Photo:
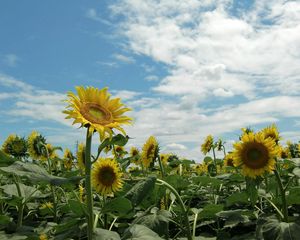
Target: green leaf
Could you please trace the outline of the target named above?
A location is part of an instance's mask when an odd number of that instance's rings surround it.
[[[249,222],[249,217],[242,214],[246,214],[249,212],[246,210],[238,210],[240,209],[235,210],[221,211],[215,215],[225,220],[224,228],[225,227],[233,227],[241,223]]]
[[[107,201],[102,209],[102,212],[105,213],[111,213],[118,216],[125,215],[132,209],[132,205],[130,201],[126,198],[122,197],[118,197],[110,201]]]
[[[126,198],[130,199],[134,206],[136,206],[140,204],[146,196],[147,197],[153,190],[155,185],[156,179],[156,177],[148,177],[148,178],[139,182],[132,187],[125,195]]]
[[[135,224],[129,228],[130,235],[129,233],[125,234],[125,238],[123,239],[138,240],[163,240],[159,235],[150,229],[143,225]],[[126,236],[127,234],[127,238]],[[128,236],[129,234],[129,238]]]
[[[23,198],[28,199],[32,197],[44,197],[40,191],[39,191],[34,187],[28,186],[21,183],[19,183],[20,189],[21,194]],[[17,186],[14,184],[10,184],[6,185],[0,186],[1,190],[2,188],[5,194],[10,195],[20,197],[18,193]]]
[[[187,179],[186,180],[183,176],[177,175],[170,175],[166,177],[165,181],[175,188],[175,189],[180,191],[181,190],[186,189],[186,187],[189,183]]]
[[[223,205],[221,204],[208,204],[208,206],[207,204],[199,214],[198,217],[201,219],[213,219],[215,218],[217,213],[223,210]]]
[[[4,167],[8,166],[12,164],[16,161],[18,161],[14,158],[13,158],[6,154],[4,152],[0,150],[0,167]]]
[[[246,178],[246,191],[248,195],[248,197],[249,197],[252,204],[254,206],[256,202],[258,199],[258,190],[257,185],[258,183],[256,179],[248,178]]]
[[[37,164],[20,162],[19,161],[7,167],[0,167],[0,170],[4,172],[9,174],[13,174],[17,175],[21,177],[26,177],[33,182],[38,183],[49,183],[53,185],[64,185],[77,184],[77,182],[83,177],[77,176],[69,178],[64,178],[51,175],[43,168],[38,165]]]
[[[206,186],[210,185],[215,187],[219,187],[222,182],[222,181],[213,177],[205,176],[196,176],[198,177],[193,177],[192,180],[195,184],[201,184],[201,186]]]
[[[249,203],[248,200],[248,194],[245,192],[236,192],[238,193],[233,193],[233,194],[227,197],[226,202],[226,206],[231,206],[235,204],[240,204],[240,203],[244,204],[248,204]]]
[[[70,210],[78,216],[80,217],[83,216],[87,213],[86,206],[82,203],[77,200],[69,200],[68,203]]]
[[[121,239],[118,233],[117,232],[111,231],[104,229],[96,228],[94,232],[94,238],[95,236],[97,240],[121,240]]]
[[[213,162],[213,159],[211,157],[207,156],[203,159],[203,162],[206,164]]]
[[[22,235],[20,235],[16,233],[17,234],[5,234],[5,232],[4,231],[0,231],[0,240],[21,240],[26,239],[29,237]]]
[[[300,187],[293,187],[289,189],[289,193],[286,198],[287,203],[288,205],[295,204],[300,204]]]
[[[165,210],[160,210],[156,207],[155,207],[151,209],[150,214],[147,214],[146,212],[141,216],[136,219],[133,223],[136,224],[140,224],[148,227],[155,232],[161,236],[165,234],[166,235],[168,231],[168,226],[167,224],[170,220],[172,216],[172,215],[169,211]]]
[[[295,175],[299,178],[300,178],[300,168],[299,167],[295,167],[297,168],[294,168],[293,173]]]
[[[290,222],[292,223],[281,222],[276,218],[275,217],[271,218],[265,219],[264,223],[260,225],[257,229],[257,233],[258,235],[263,237],[263,239],[273,239],[278,240],[276,239],[289,240],[299,239],[300,233],[300,226],[298,222]]]

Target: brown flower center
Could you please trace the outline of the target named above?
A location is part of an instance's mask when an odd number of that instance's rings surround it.
[[[111,187],[115,181],[116,179],[116,174],[114,170],[111,166],[106,166],[101,168],[98,175],[99,181],[100,182],[105,186],[107,187]]]
[[[242,152],[242,160],[244,164],[248,167],[252,169],[258,169],[262,168],[266,166],[269,160],[269,154],[268,150],[263,144],[255,142],[253,142],[245,144],[244,149]]]
[[[89,103],[87,102],[83,104],[80,110],[81,114],[88,120],[92,123],[99,124],[103,125],[111,123],[113,120],[111,112],[99,105],[95,103]]]

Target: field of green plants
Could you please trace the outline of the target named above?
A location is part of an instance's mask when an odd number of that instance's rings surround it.
[[[66,108],[62,110],[69,119],[86,130],[86,142],[77,144],[73,151],[52,145],[41,133],[34,131],[28,136],[9,135],[2,145],[0,153],[0,240],[88,239],[111,240],[127,239],[142,240],[177,239],[200,240],[225,239],[300,239],[300,145],[281,138],[275,123],[255,132],[249,128],[243,128],[229,152],[225,148],[224,140],[209,135],[203,143],[199,143],[199,150],[206,156],[200,164],[171,153],[164,153],[160,151],[159,139],[150,136],[143,146],[127,147],[130,138],[122,127],[127,124],[132,124],[132,119],[125,114],[132,109],[124,105],[119,98],[111,98],[107,88],[77,87],[77,93],[69,92],[66,98]],[[100,137],[100,143],[95,153],[91,149],[92,141]]]

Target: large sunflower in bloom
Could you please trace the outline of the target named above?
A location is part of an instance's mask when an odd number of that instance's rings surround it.
[[[255,134],[251,132],[242,136],[241,141],[234,144],[233,160],[235,166],[242,166],[242,174],[249,177],[254,178],[262,175],[266,172],[273,172],[275,165],[275,158],[278,153],[278,147],[273,139],[269,138],[265,138],[264,134],[260,132]]]
[[[159,148],[158,143],[155,137],[154,136],[150,136],[144,145],[142,149],[141,159],[144,167],[147,168],[152,164],[154,164],[154,162],[156,158],[159,151]]]
[[[275,124],[273,124],[263,129],[262,130],[263,134],[264,132],[265,138],[271,137],[270,138],[274,140],[277,145],[278,143],[281,138],[279,134],[278,130]]]
[[[106,158],[100,158],[93,164],[93,168],[91,174],[92,184],[96,191],[102,194],[103,195],[107,195],[118,191],[122,188],[123,184],[122,180],[121,179],[122,173],[119,168],[118,164],[114,159]]]
[[[11,155],[15,157],[25,157],[28,155],[27,152],[28,145],[26,140],[22,137],[17,136],[17,135],[12,134],[8,136],[8,137],[5,141],[2,146],[2,150],[7,154]]]
[[[203,154],[207,154],[211,149],[213,145],[213,137],[212,135],[208,135],[205,140],[203,144],[201,146],[201,150]]]
[[[67,119],[74,118],[73,124],[78,123],[82,124],[82,126],[90,126],[89,130],[91,135],[94,131],[98,131],[102,140],[107,136],[112,136],[112,129],[114,128],[120,130],[125,136],[125,132],[121,125],[126,124],[131,124],[132,119],[128,117],[123,115],[126,112],[132,110],[123,106],[124,105],[119,98],[110,99],[110,95],[107,91],[107,88],[99,89],[92,87],[87,87],[77,86],[76,88],[78,96],[71,92],[68,93],[69,99],[65,101],[68,102],[67,110],[63,111],[67,115]]]

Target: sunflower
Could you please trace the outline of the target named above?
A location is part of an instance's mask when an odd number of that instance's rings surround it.
[[[39,235],[39,240],[48,240],[48,238],[46,234],[44,233],[43,233]]]
[[[280,145],[279,147],[279,151],[278,154],[279,158],[284,159],[288,159],[292,158],[291,151],[290,153],[290,148],[288,146],[284,147]]]
[[[160,158],[163,165],[167,165],[168,164],[169,156],[170,158],[171,154],[160,154]]]
[[[8,136],[8,137],[5,141],[2,146],[2,150],[7,154],[12,155],[12,156],[22,158],[20,157],[25,157],[29,154],[27,152],[28,146],[27,141],[23,138],[13,134],[12,134]]]
[[[64,160],[64,166],[67,170],[71,170],[72,166],[73,166],[73,162],[75,158],[72,153],[68,148],[66,148],[64,154],[63,158]]]
[[[40,209],[53,209],[54,208],[53,203],[50,202],[47,202],[43,203],[40,207]]]
[[[151,164],[153,165],[155,160],[157,156],[159,151],[159,147],[156,139],[154,136],[150,136],[144,145],[142,150],[141,159],[142,163],[145,168],[148,168]]]
[[[213,146],[213,137],[212,135],[208,135],[205,140],[203,144],[201,146],[201,150],[204,155],[205,155],[210,151]]]
[[[208,172],[208,165],[204,163],[200,164],[198,164],[194,166],[194,170],[200,175],[204,174]]]
[[[81,169],[84,173],[85,169],[85,145],[82,143],[81,142],[78,146],[77,153],[77,164],[80,170]]]
[[[122,158],[124,156],[126,152],[125,153],[125,148],[123,146],[119,146],[117,144],[114,148],[114,151],[113,152],[115,157],[118,158]]]
[[[269,137],[274,140],[277,145],[278,143],[281,138],[279,134],[278,130],[275,124],[273,124],[261,130],[261,132],[263,132],[265,136],[265,138],[268,138]]]
[[[79,184],[79,196],[80,202],[84,202],[85,200],[85,188],[81,185],[83,184]]]
[[[117,163],[114,159],[106,158],[100,158],[94,163],[93,168],[91,173],[92,183],[93,187],[95,188],[97,192],[101,193],[103,195],[107,195],[115,192],[120,190],[122,188],[123,184],[122,180],[121,179],[122,173],[119,168]]]
[[[224,166],[229,167],[233,167],[234,165],[234,157],[232,153],[229,153],[225,156],[224,161]]]
[[[255,178],[262,175],[266,172],[273,172],[275,165],[275,158],[278,153],[278,148],[274,140],[270,138],[265,138],[264,134],[260,132],[255,134],[251,132],[242,136],[241,141],[234,144],[233,160],[234,166],[241,166],[243,175]]]
[[[135,147],[131,147],[130,152],[130,156],[132,160],[133,163],[138,164],[139,164],[140,157],[140,153],[138,149]]]
[[[28,140],[28,147],[29,155],[30,155],[32,159],[39,160],[43,160],[41,161],[47,160],[46,154],[45,151],[46,141],[44,137],[42,135],[35,131],[34,131],[29,135]]]
[[[90,126],[89,130],[91,135],[95,130],[99,132],[102,141],[106,136],[111,137],[113,132],[112,131],[113,128],[117,129],[125,135],[127,135],[121,125],[126,124],[131,124],[132,119],[128,117],[123,115],[126,112],[132,110],[123,106],[124,105],[119,98],[110,99],[110,95],[107,91],[107,88],[99,89],[92,87],[87,87],[77,86],[76,88],[78,96],[71,92],[68,93],[69,99],[65,101],[68,103],[67,110],[63,111],[63,113],[67,114],[67,119],[74,118],[73,124],[80,123],[84,126]]]

